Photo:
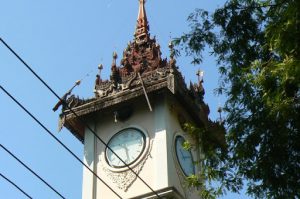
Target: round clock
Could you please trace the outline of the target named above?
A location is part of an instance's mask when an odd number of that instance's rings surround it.
[[[177,136],[175,139],[175,150],[178,161],[181,168],[184,174],[187,176],[194,174],[195,174],[195,169],[192,155],[191,151],[187,150],[186,151],[183,147],[183,143],[185,142],[185,139],[181,136]]]
[[[107,146],[106,151],[106,159],[109,165],[113,167],[120,168],[127,166],[110,150],[111,149],[128,165],[134,163],[140,156],[143,152],[145,148],[145,136],[143,132],[136,128],[127,128],[122,130],[113,136],[108,143],[109,148]]]

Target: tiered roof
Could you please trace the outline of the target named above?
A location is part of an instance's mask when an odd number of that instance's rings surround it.
[[[161,58],[160,46],[155,39],[150,37],[149,28],[145,8],[145,0],[139,0],[139,9],[136,28],[133,41],[129,42],[127,46],[123,52],[119,67],[117,64],[117,54],[113,52],[113,59],[111,67],[111,75],[109,80],[102,80],[100,74],[96,75],[95,87],[94,91],[95,95],[93,98],[85,100],[79,98],[72,95],[66,100],[69,107],[65,105],[61,114],[60,125],[68,128],[79,140],[84,141],[84,126],[73,113],[68,109],[71,108],[80,117],[84,118],[96,112],[100,112],[107,108],[126,103],[130,100],[135,99],[144,95],[143,85],[149,95],[155,95],[161,91],[165,91],[176,97],[184,106],[191,115],[194,121],[201,126],[208,126],[210,122],[208,121],[209,108],[203,101],[204,90],[202,86],[202,80],[195,84],[191,84],[189,90],[187,87],[183,78],[176,65],[176,61],[174,57],[174,51],[172,43],[169,46],[171,51],[169,60]],[[102,64],[98,69],[102,71]]]

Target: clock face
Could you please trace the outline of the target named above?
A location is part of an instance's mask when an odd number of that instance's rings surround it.
[[[113,136],[108,143],[108,145],[124,162],[128,165],[134,163],[140,156],[143,152],[145,147],[145,135],[139,130],[135,128],[129,128],[122,130]],[[106,150],[106,159],[109,165],[113,167],[119,168],[127,166],[107,147]]]
[[[195,169],[192,155],[191,151],[187,150],[186,151],[183,147],[183,143],[185,142],[185,139],[181,136],[177,136],[175,140],[175,145],[176,155],[181,168],[186,176],[188,176],[194,174],[195,174]]]

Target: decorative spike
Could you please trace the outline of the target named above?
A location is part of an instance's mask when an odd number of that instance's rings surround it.
[[[117,57],[118,57],[116,52],[113,52],[113,57],[112,68],[115,67],[116,67],[116,61]]]
[[[98,73],[96,76],[95,84],[95,88],[96,90],[96,86],[100,85],[100,84],[102,81],[101,76],[101,72],[103,68],[103,65],[101,64],[99,64],[98,67],[99,72]]]
[[[173,59],[175,54],[174,47],[173,43],[171,42],[169,43],[170,53],[170,58]]]
[[[117,59],[117,53],[115,52],[113,52],[113,58],[116,59]]]
[[[144,5],[146,1],[144,0],[139,0],[139,6],[138,21],[140,19],[144,19],[145,21],[143,22],[147,22],[147,20],[146,13]]]
[[[174,46],[172,42],[169,43],[170,53],[170,63],[169,61],[171,68],[177,68],[176,65],[176,61],[174,57],[175,57],[175,55]]]
[[[104,65],[100,64],[98,66],[99,71],[99,75],[101,75],[101,72],[103,68],[103,66]]]
[[[99,69],[98,73],[100,80],[101,78],[101,72],[103,69],[103,65],[101,64],[98,65],[98,71]]]
[[[111,68],[111,74],[110,78],[113,82],[115,87],[117,87],[118,82],[119,78],[119,73],[116,63],[117,56],[118,57],[116,52],[114,52],[113,55],[113,60]]]
[[[81,80],[77,80],[75,83],[78,87],[79,84],[80,86]]]
[[[136,28],[135,35],[136,42],[138,42],[138,43],[149,39],[149,34],[148,36],[149,28],[148,21],[147,19],[146,12],[144,4],[145,4],[145,0],[139,0],[139,11],[138,15]]]

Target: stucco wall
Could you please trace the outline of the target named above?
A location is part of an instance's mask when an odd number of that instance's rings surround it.
[[[189,199],[200,198],[184,188],[184,178],[174,154],[174,136],[177,134],[183,134],[188,140],[188,136],[184,134],[178,121],[178,114],[181,114],[188,119],[188,115],[182,106],[177,103],[175,99],[170,96],[168,97],[163,94],[150,99],[152,105],[153,111],[149,111],[147,104],[144,98],[140,98],[130,103],[133,108],[133,114],[125,121],[121,121],[115,122],[113,113],[116,109],[111,109],[93,116],[90,122],[99,136],[107,143],[114,134],[123,129],[129,127],[136,127],[144,131],[147,136],[147,144],[146,149],[140,160],[133,165],[131,165],[138,174],[144,180],[155,190],[173,186],[184,196]],[[105,158],[105,146],[98,140],[86,129],[85,138],[85,151],[84,160],[99,176],[124,198],[130,198],[147,193],[152,191],[140,180],[135,178],[134,174],[126,169],[113,169],[107,165]],[[98,180],[86,169],[83,170],[83,199],[113,199],[118,197],[113,193],[102,183]],[[193,153],[195,159],[198,155],[195,150]]]

